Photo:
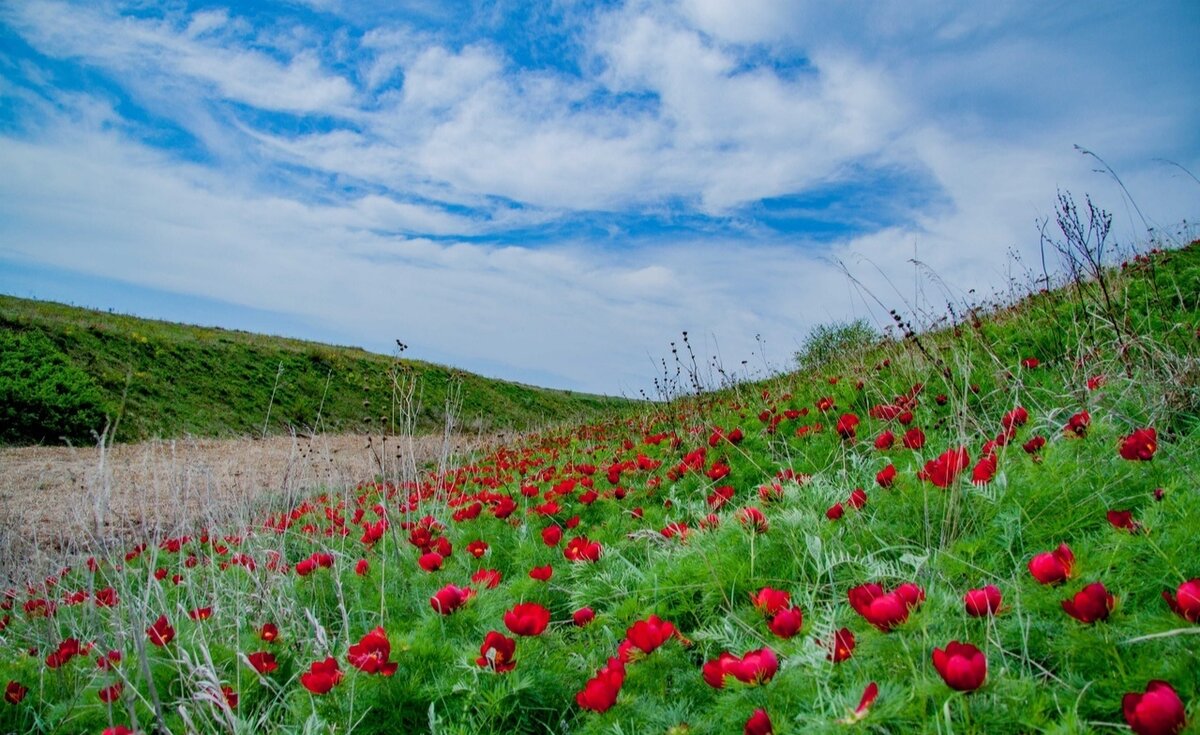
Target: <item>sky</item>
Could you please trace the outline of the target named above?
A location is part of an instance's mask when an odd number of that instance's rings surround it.
[[[1090,197],[1114,215],[1113,240],[1128,247],[1183,243],[1200,235],[1200,2],[807,2],[799,0],[451,1],[296,0],[268,3],[0,0],[0,292],[158,318],[350,344],[391,355],[400,339],[408,356],[537,385],[635,397],[663,375],[661,361],[686,330],[707,383],[719,380],[714,361],[729,375],[751,377],[785,368],[811,327],[862,317],[883,330],[889,309],[929,316],[954,303],[1006,295],[1041,272],[1038,223],[1053,218],[1057,191]]]

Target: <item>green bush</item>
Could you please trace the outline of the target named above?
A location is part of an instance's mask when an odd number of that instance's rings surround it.
[[[7,444],[58,443],[61,437],[73,441],[89,441],[92,431],[102,429],[105,417],[102,395],[87,373],[73,365],[46,336],[40,332],[0,331],[0,441]]]
[[[795,358],[799,369],[806,370],[816,368],[850,352],[867,346],[875,342],[880,336],[865,319],[858,319],[850,322],[837,322],[819,325],[810,330]]]

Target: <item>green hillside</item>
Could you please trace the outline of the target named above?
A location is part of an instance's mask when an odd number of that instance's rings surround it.
[[[243,332],[154,321],[51,303],[0,295],[0,444],[90,442],[93,431],[103,430],[107,416],[115,423],[118,442],[183,435],[230,436],[294,431],[401,431],[409,419],[418,433],[442,429],[448,400],[454,406],[457,424],[466,430],[520,429],[568,419],[584,419],[629,406],[624,399],[545,389],[485,378],[449,367],[371,353],[363,350]]]

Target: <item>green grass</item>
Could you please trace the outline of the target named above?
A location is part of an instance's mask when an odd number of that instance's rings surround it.
[[[153,545],[137,558],[104,560],[94,572],[79,568],[13,594],[0,649],[0,681],[17,680],[31,691],[20,705],[0,705],[0,732],[91,732],[136,718],[141,730],[266,733],[737,733],[757,707],[768,711],[776,733],[1128,733],[1120,702],[1155,679],[1169,682],[1188,708],[1188,734],[1200,731],[1200,627],[1171,612],[1160,594],[1200,575],[1199,421],[1200,245],[1112,275],[1120,313],[1102,313],[1090,288],[1044,294],[946,328],[846,354],[820,368],[532,437],[416,483],[334,488],[293,508],[267,508],[267,523],[225,539],[192,535],[175,551]],[[626,665],[626,677],[612,708],[600,713],[579,708],[574,696],[618,650],[629,626],[654,614],[674,623],[681,635]],[[917,477],[918,470],[949,447],[967,447],[973,464],[1015,406],[1026,407],[1030,420],[997,453],[998,471],[988,484],[971,484],[970,471],[943,489]],[[482,641],[520,601],[549,608],[552,622],[544,634],[516,639],[515,670],[501,675],[475,665]],[[926,599],[889,633],[870,625],[848,605],[848,589],[867,583],[921,585]],[[726,651],[737,656],[766,645],[782,662],[775,678],[757,687],[731,680],[719,691],[704,684],[700,667]],[[953,640],[972,643],[988,658],[987,680],[972,693],[950,690],[931,664],[931,652]],[[870,418],[870,409],[915,394],[912,423],[928,435],[923,449],[875,449],[874,438],[897,422]],[[806,621],[798,636],[785,640],[774,636],[749,596],[766,585],[787,591]],[[359,672],[348,661],[348,649],[376,625],[385,628],[399,671],[390,679]],[[50,670],[44,658],[66,636],[124,652],[118,673],[101,672],[87,660]],[[1061,603],[1097,580],[1117,598],[1109,619],[1086,625],[1066,615]],[[428,515],[454,547],[440,571],[422,571],[410,533]],[[1040,585],[1026,568],[1032,556],[1068,543],[1077,560],[1071,577],[1059,586]],[[965,591],[990,584],[1000,587],[1005,605],[994,618],[970,618],[962,605]],[[1156,427],[1160,445],[1151,461],[1126,461],[1117,451],[1123,438],[1137,427]],[[297,676],[330,655],[346,675],[328,694],[311,695]],[[429,598],[447,584],[475,587],[477,595],[451,616],[434,612]],[[580,533],[604,545],[595,563],[571,563],[562,554],[567,541]],[[850,658],[834,665],[820,643],[845,626],[858,642]],[[147,645],[145,627],[161,613],[174,624],[178,637],[164,649]],[[70,600],[73,592],[114,587],[123,602],[112,609]],[[870,681],[880,694],[861,723],[841,725]],[[241,657],[263,649],[277,656],[280,670],[259,678]],[[234,688],[240,704],[229,710],[202,696],[208,681]],[[333,554],[333,566],[299,577],[291,567],[316,551]],[[864,487],[867,505],[831,522],[825,511]],[[363,545],[361,525],[379,518],[381,508],[391,527],[374,547]],[[1086,438],[1064,436],[1063,424],[1081,409],[1092,415]],[[96,696],[101,687],[119,679],[127,683],[119,705],[109,709]],[[761,509],[769,527],[757,534],[737,519],[750,505]],[[1130,510],[1140,527],[1136,534],[1110,525],[1108,510]],[[838,438],[837,416],[853,412],[861,419],[855,439]],[[470,581],[477,569],[499,569],[504,580],[493,590]],[[575,521],[556,548],[543,543],[542,529]],[[717,511],[706,500],[719,484],[734,488],[733,500]],[[61,601],[52,618],[24,610],[39,597]],[[572,626],[571,613],[585,604],[597,613],[587,628]],[[743,430],[743,442],[707,441],[716,428]],[[281,628],[280,640],[265,644],[255,633],[268,620]],[[875,473],[890,464],[899,470],[894,486],[878,487]],[[675,472],[690,452],[706,450],[699,470]],[[550,564],[555,572],[548,584],[528,578],[530,568]],[[185,611],[211,604],[212,619],[193,623]],[[235,552],[254,558],[255,570],[227,565]],[[1048,440],[1035,457],[1020,447],[1035,435]],[[759,489],[779,482],[782,497],[765,503]],[[492,513],[504,497],[517,507],[507,519]],[[479,560],[465,550],[477,538],[490,546]],[[731,469],[715,482],[705,472],[720,462]],[[665,537],[668,524],[686,524],[687,536]],[[372,565],[365,577],[353,573],[359,558]],[[612,466],[623,466],[616,485],[607,478]],[[781,479],[790,470],[808,480]]]
[[[116,441],[190,435],[225,437],[271,433],[326,431],[337,432],[441,431],[449,401],[462,430],[483,431],[532,428],[567,420],[581,420],[628,408],[629,400],[541,388],[490,379],[445,366],[375,354],[358,349],[241,332],[155,321],[0,295],[0,443],[92,442],[92,432],[104,429],[106,415],[116,424]]]

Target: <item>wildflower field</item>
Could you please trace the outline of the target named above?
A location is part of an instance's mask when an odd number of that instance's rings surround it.
[[[290,507],[268,506],[252,528],[195,529],[79,565],[4,596],[0,642],[0,732],[93,733],[876,733],[1196,733],[1200,712],[1200,245],[1131,260],[1100,285],[1086,280],[985,313],[968,309],[942,328],[851,351],[802,372],[639,407],[619,419],[547,432],[415,479],[367,478],[356,487],[331,487]]]

